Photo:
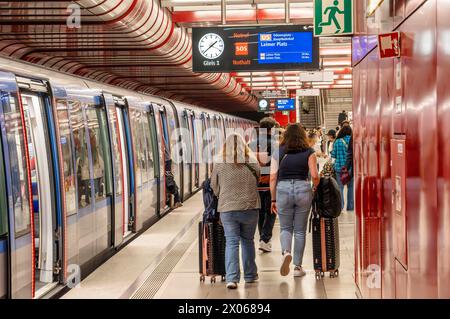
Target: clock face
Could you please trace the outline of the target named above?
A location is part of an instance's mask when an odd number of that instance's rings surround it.
[[[261,109],[266,109],[268,105],[268,102],[265,100],[261,100],[259,104]]]
[[[214,33],[209,33],[207,34],[206,34],[200,39],[199,44],[199,50],[202,56],[208,59],[215,59],[221,56],[224,51],[225,46],[224,43],[223,39],[218,35]]]

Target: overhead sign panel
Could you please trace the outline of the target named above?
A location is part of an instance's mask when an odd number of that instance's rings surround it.
[[[298,97],[305,96],[320,96],[320,89],[298,89],[300,90],[296,90],[296,94]]]
[[[278,99],[276,104],[277,106],[277,110],[280,111],[290,111],[295,110],[295,99]]]
[[[314,35],[319,37],[322,36],[327,36],[346,35],[353,34],[353,0],[314,0]]]
[[[295,110],[295,104],[296,100],[295,99],[287,98],[263,98],[258,100],[258,109],[260,112],[281,111],[291,111]]]
[[[294,25],[295,26],[271,26],[235,27],[192,28],[193,47],[193,71],[214,73],[219,72],[256,71],[291,70],[317,70],[319,66],[319,40],[313,36],[312,26]]]
[[[317,71],[315,72],[301,72],[300,75],[300,81],[305,82],[330,82],[334,81],[334,72],[332,71]]]

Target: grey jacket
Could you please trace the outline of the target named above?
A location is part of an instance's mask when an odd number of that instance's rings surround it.
[[[258,177],[257,179],[248,166],[242,164],[222,163],[218,163],[214,165],[211,178],[211,186],[215,194],[218,198],[218,211],[222,213],[233,211],[242,211],[256,209],[260,209],[260,199],[257,187],[260,175],[260,166],[255,163],[247,164],[253,168]]]

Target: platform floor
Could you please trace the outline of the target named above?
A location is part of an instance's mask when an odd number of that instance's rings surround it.
[[[198,271],[198,244],[197,231],[202,209],[201,195],[197,194],[182,207],[172,212],[127,246],[84,280],[79,288],[73,289],[62,298],[105,298],[162,299],[166,298],[183,299],[223,299],[248,298],[277,299],[284,298],[325,299],[356,298],[356,288],[353,277],[354,267],[353,247],[354,243],[354,212],[343,212],[340,218],[341,267],[339,277],[316,280],[312,266],[312,235],[308,233],[304,259],[304,267],[307,273],[305,277],[293,279],[292,272],[284,278],[278,273],[281,260],[281,252],[279,240],[279,225],[277,221],[274,230],[273,253],[256,255],[260,281],[253,284],[240,283],[237,290],[228,290],[219,279],[212,285],[208,279],[205,283],[200,283]]]

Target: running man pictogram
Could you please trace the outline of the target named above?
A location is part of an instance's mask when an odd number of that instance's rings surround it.
[[[320,27],[329,26],[331,26],[333,22],[336,28],[336,34],[340,32],[341,30],[341,26],[336,16],[336,14],[344,15],[345,11],[339,9],[339,1],[335,0],[332,6],[327,7],[324,12],[324,16],[328,14],[328,20],[327,22],[323,22],[319,24]]]

